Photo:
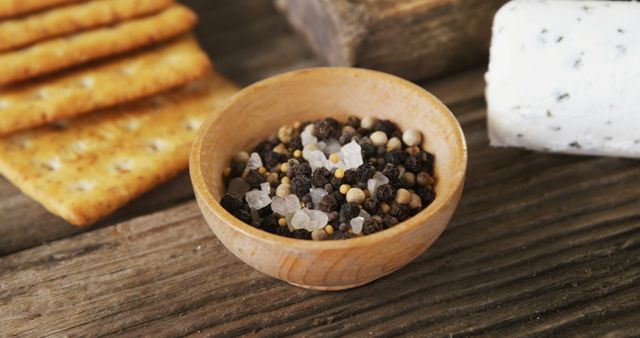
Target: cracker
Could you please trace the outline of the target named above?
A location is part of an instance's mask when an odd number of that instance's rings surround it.
[[[210,114],[227,98],[237,91],[237,87],[219,75],[214,74],[208,78],[162,94],[107,110],[73,119],[66,123],[58,123],[16,133],[0,138],[0,172],[27,195],[40,203],[51,212],[78,226],[89,225],[159,184],[171,178],[188,167],[189,152],[196,130],[205,117]]]
[[[197,17],[190,9],[180,5],[176,5],[153,16],[124,22],[114,26],[80,33],[72,36],[46,41],[25,49],[0,54],[0,84],[7,84],[41,75],[97,59],[118,54],[156,43],[181,34],[189,30],[196,23]]]
[[[124,56],[95,67],[85,67],[69,73],[8,89],[0,89],[0,135],[16,130],[36,126],[55,120],[70,117],[144,97],[184,84],[202,76],[210,71],[211,65],[207,55],[202,51],[192,37],[184,37],[132,55]]]
[[[85,0],[2,0],[0,3],[0,18],[11,17],[25,14],[57,6],[78,2]]]
[[[107,25],[155,13],[170,6],[174,0],[98,0],[53,9],[38,13],[22,18],[0,22],[0,51],[23,47],[40,41]]]

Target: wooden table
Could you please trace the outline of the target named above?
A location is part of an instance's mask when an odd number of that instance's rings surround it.
[[[187,173],[145,195],[94,227],[79,230],[53,216],[0,178],[0,336],[74,336],[120,334],[131,336],[226,335],[254,334],[268,336],[289,334],[335,336],[343,334],[427,336],[462,335],[521,335],[624,336],[640,334],[640,162],[631,160],[553,155],[520,150],[489,148],[486,136],[483,69],[477,69],[422,84],[447,104],[462,123],[469,147],[469,172],[461,204],[447,230],[431,249],[411,264],[389,276],[357,289],[339,292],[320,292],[300,289],[263,275],[234,258],[214,237],[197,210]],[[225,1],[195,0],[187,2],[199,11],[202,20],[197,32],[220,72],[243,84],[291,69],[320,65],[303,43],[277,14],[268,0]]]

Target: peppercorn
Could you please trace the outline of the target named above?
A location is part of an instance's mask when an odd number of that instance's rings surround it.
[[[328,212],[328,219],[331,221],[337,221],[339,218],[339,213],[336,211],[330,211],[332,212]]]
[[[310,194],[308,193],[304,195],[301,199],[302,202],[306,203],[312,201],[312,198]]]
[[[380,186],[379,186],[376,191],[376,197],[378,201],[388,203],[394,200],[395,196],[395,192],[393,188],[390,184],[385,184]]]
[[[359,204],[363,202],[365,202],[364,201],[366,197],[364,191],[358,188],[350,188],[347,192],[346,197],[347,201]]]
[[[356,203],[348,202],[344,204],[343,204],[340,210],[340,221],[343,222],[347,222],[347,223],[353,218],[358,216],[360,212],[360,208]]]
[[[384,158],[387,163],[400,164],[401,164],[405,161],[407,156],[406,152],[402,151],[391,151],[393,152],[389,152],[384,155]]]
[[[374,214],[378,212],[378,204],[375,200],[371,198],[367,198],[362,204],[362,208],[370,214]]]
[[[375,156],[376,152],[377,151],[376,146],[371,143],[366,142],[364,143],[360,143],[361,149],[362,154],[363,158],[367,159],[372,157]]]
[[[230,168],[231,169],[230,176],[232,177],[236,177],[241,176],[243,172],[245,167],[245,163],[235,161],[231,163]]]
[[[327,239],[327,233],[322,229],[315,229],[311,232],[311,236],[312,240],[319,241]]]
[[[362,118],[361,122],[360,123],[360,127],[364,128],[365,129],[371,129],[376,125],[377,121],[377,119],[376,118],[367,116],[367,117]]]
[[[302,176],[295,176],[291,181],[292,192],[297,196],[301,198],[308,193],[310,188],[311,188],[311,181],[308,177]]]
[[[313,186],[316,187],[320,188],[325,187],[326,184],[330,183],[330,179],[331,175],[330,171],[326,168],[322,167],[315,169],[312,174],[312,178],[311,178]]]
[[[334,198],[334,199],[336,202],[336,206],[339,206],[346,202],[346,197],[337,190],[334,190],[327,195],[329,195]]]
[[[258,215],[262,218],[267,216],[273,213],[272,209],[270,204],[258,210],[257,211]]]
[[[403,187],[409,188],[410,187],[414,186],[414,185],[416,181],[416,177],[414,173],[406,171],[402,176],[401,179]]]
[[[360,128],[360,119],[354,116],[349,116],[346,123],[347,125],[353,127],[351,128],[357,129],[359,126]]]
[[[317,121],[314,128],[315,136],[320,139],[325,140],[332,137],[337,138],[340,134],[340,126],[337,120],[330,118],[325,118]]]
[[[415,193],[420,197],[422,204],[423,207],[427,207],[428,205],[432,203],[436,196],[435,191],[429,187],[421,187],[423,186],[415,188]]]
[[[415,193],[411,195],[411,199],[409,203],[409,207],[412,209],[419,209],[422,207],[422,203],[421,198]]]
[[[348,134],[342,133],[338,139],[339,143],[344,145],[345,144],[350,143],[353,138],[354,135]]]
[[[249,185],[250,187],[254,189],[258,189],[260,188],[260,184],[265,182],[267,180],[266,179],[257,169],[253,169],[248,171],[245,180]]]
[[[289,159],[287,162],[287,170],[286,175],[291,178],[295,176],[295,168],[301,163],[296,159]]]
[[[343,179],[343,182],[350,184],[354,184],[358,182],[358,177],[356,169],[349,169],[345,171]]]
[[[233,214],[237,210],[241,209],[243,203],[242,198],[238,195],[234,193],[226,193],[222,198],[220,202],[220,204],[224,209]]]
[[[433,167],[435,158],[433,154],[430,153],[425,151],[421,151],[418,155],[422,163],[423,169],[425,171],[431,175],[432,177],[434,173]]]
[[[225,177],[229,177],[231,174],[231,169],[232,168],[228,167],[223,170],[223,176]]]
[[[433,184],[433,178],[426,172],[419,172],[416,178],[418,185],[423,186],[429,186]]]
[[[403,204],[397,204],[399,205],[395,205],[391,208],[390,215],[397,218],[399,221],[403,221],[407,219],[410,215],[409,207]]]
[[[381,157],[379,156],[384,156],[384,155],[387,151],[385,147],[383,146],[377,146],[376,151],[376,156]]]
[[[350,230],[350,226],[348,224],[344,223],[340,223],[338,227],[338,229],[339,231],[345,233],[343,232],[348,232]]]
[[[410,129],[405,131],[402,135],[402,139],[405,144],[410,147],[413,146],[417,146],[421,143],[422,139],[422,135],[418,130],[414,129]]]
[[[333,175],[330,179],[330,183],[333,188],[333,190],[339,191],[340,187],[342,183],[341,184],[341,179],[338,178],[334,176]]]
[[[312,170],[308,162],[301,162],[299,165],[295,166],[294,171],[295,176],[310,176],[312,172]]]
[[[408,190],[404,189],[398,189],[396,193],[395,202],[399,204],[408,204],[411,200],[411,194]]]
[[[383,224],[386,227],[384,228],[389,228],[395,225],[399,222],[397,218],[390,215],[385,215],[382,220]]]
[[[374,128],[373,129],[377,131],[381,131],[390,136],[394,134],[397,130],[397,128],[394,123],[388,120],[378,120],[375,124]]]
[[[334,233],[334,229],[332,225],[328,224],[330,225],[325,226],[324,230],[327,234],[328,235],[332,235]]]
[[[300,136],[297,136],[292,138],[289,144],[289,148],[292,152],[297,149],[301,149],[303,148],[302,141]]]
[[[329,183],[328,183],[324,185],[324,190],[328,192],[328,193],[332,191],[333,191],[333,186]]]
[[[376,131],[369,136],[369,137],[372,142],[375,146],[385,146],[388,140],[387,134],[383,131]]]
[[[395,183],[399,180],[400,172],[399,167],[393,164],[386,164],[382,171],[383,175],[387,177],[391,183]]]
[[[278,138],[282,143],[287,144],[292,140],[295,129],[290,125],[282,125],[278,130],[277,134]]]
[[[277,153],[273,151],[270,151],[266,152],[264,157],[265,165],[267,168],[271,168],[276,166],[279,164],[280,160],[280,154]]]
[[[335,199],[332,195],[328,194],[324,196],[323,196],[316,206],[317,209],[326,213],[328,213],[332,211],[337,210],[337,205],[338,205]]]
[[[297,239],[305,239],[310,240],[311,238],[311,233],[308,231],[304,229],[299,229],[294,231],[289,233],[292,235],[290,236]]]
[[[375,232],[383,230],[384,228],[382,223],[380,223],[373,219],[369,219],[364,222],[362,230],[363,234],[367,235]]]
[[[356,171],[357,175],[357,180],[360,182],[366,182],[370,179],[372,178],[376,171],[375,167],[371,165],[367,164],[362,164],[364,165],[359,166]]]
[[[339,179],[341,179],[343,178],[345,174],[345,170],[341,168],[336,168],[334,172],[334,176]]]
[[[400,141],[400,139],[396,137],[393,137],[389,139],[386,145],[386,151],[392,151],[401,150],[402,148],[402,141]]]
[[[422,164],[418,156],[408,156],[404,162],[404,166],[407,171],[411,172],[416,173],[420,171],[422,167]]]

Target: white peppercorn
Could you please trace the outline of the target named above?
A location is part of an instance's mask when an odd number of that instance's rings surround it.
[[[401,150],[402,146],[402,142],[399,138],[395,137],[391,137],[393,138],[389,139],[386,145],[386,148],[387,152],[395,151],[397,150]]]
[[[411,200],[411,194],[408,190],[404,189],[400,188],[402,189],[398,189],[396,193],[395,202],[399,204],[408,204]]]
[[[249,157],[249,156],[248,152],[244,151],[240,151],[234,156],[234,160],[238,162],[246,163],[248,161]]]
[[[358,188],[352,188],[347,191],[346,198],[347,202],[351,202],[353,203],[360,204],[364,201],[366,197],[364,191]]]
[[[372,117],[364,117],[361,121],[360,126],[365,129],[372,129],[377,121],[377,119]]]
[[[293,138],[293,134],[295,130],[292,126],[287,124],[280,127],[277,134],[278,138],[281,142],[285,144],[289,144]]]
[[[381,146],[386,145],[386,144],[388,140],[387,136],[384,132],[380,131],[376,131],[370,135],[370,138],[373,144],[377,146]]]
[[[420,197],[416,194],[412,194],[411,197],[409,204],[409,207],[413,209],[421,208],[422,206],[422,202]]]
[[[283,183],[279,185],[276,190],[276,196],[281,197],[279,198],[284,198],[289,195],[291,194],[291,186],[288,184]]]
[[[404,132],[402,136],[402,139],[405,144],[410,147],[414,146],[418,146],[421,142],[422,140],[422,136],[420,132],[418,130],[414,129],[409,129]]]

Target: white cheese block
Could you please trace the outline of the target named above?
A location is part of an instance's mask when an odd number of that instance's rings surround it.
[[[499,10],[494,19],[489,68],[486,77],[486,97],[488,108],[488,126],[491,145],[521,147],[538,150],[569,153],[631,157],[640,157],[640,2],[582,1],[551,0],[547,1],[517,0],[508,3]]]

